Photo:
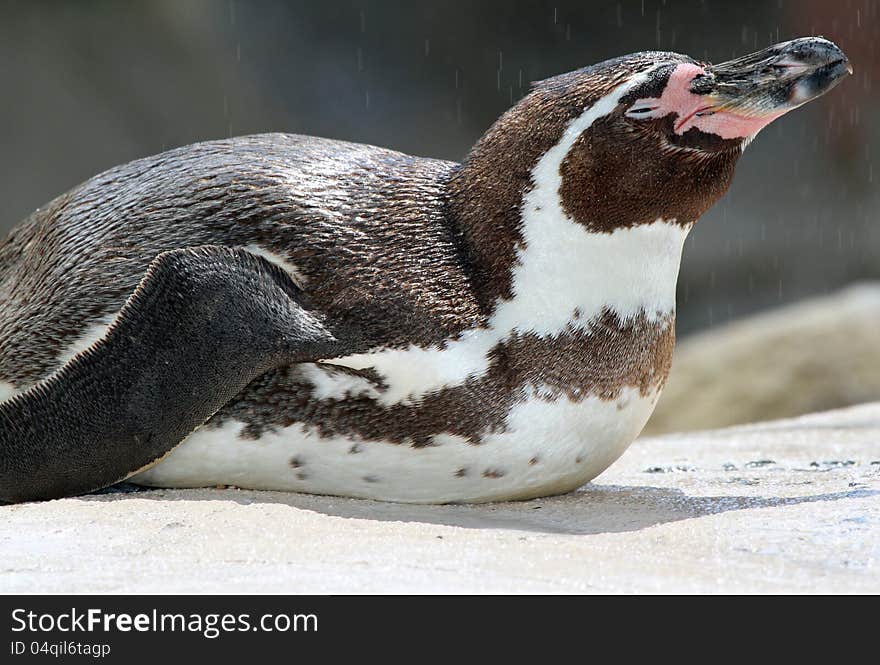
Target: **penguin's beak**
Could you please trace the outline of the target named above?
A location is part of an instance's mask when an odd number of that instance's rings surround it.
[[[835,86],[847,75],[852,73],[852,67],[842,50],[830,41],[817,37],[808,37],[781,43],[749,55],[716,65],[706,66],[705,73],[694,78],[690,88],[692,93],[703,96],[704,105],[698,115],[728,114],[759,122],[768,122],[784,113],[824,94]]]

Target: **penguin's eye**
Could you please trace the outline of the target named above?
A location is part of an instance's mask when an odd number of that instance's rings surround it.
[[[628,109],[625,113],[626,117],[640,119],[651,117],[652,113],[659,108],[655,105],[635,104]]]

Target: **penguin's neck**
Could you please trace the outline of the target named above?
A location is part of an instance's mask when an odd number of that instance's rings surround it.
[[[545,135],[530,134],[528,142],[520,140],[524,133],[509,125],[535,121],[522,118],[521,110],[514,119],[503,117],[483,138],[449,183],[450,210],[471,268],[473,284],[482,308],[488,313],[488,327],[494,331],[529,332],[552,336],[572,326],[586,325],[604,313],[615,314],[622,322],[644,313],[650,320],[674,314],[676,285],[683,245],[691,226],[660,218],[651,223],[595,232],[571,218],[564,209],[561,198],[562,177],[560,167],[580,134],[613,103],[603,104],[601,100],[579,118],[551,117],[533,126],[560,128]]]

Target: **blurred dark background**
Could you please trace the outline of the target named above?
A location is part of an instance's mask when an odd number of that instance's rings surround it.
[[[856,74],[826,97],[771,125],[745,153],[729,196],[706,215],[688,240],[680,285],[680,332],[705,328],[757,310],[827,292],[854,281],[880,278],[880,203],[873,160],[878,148],[879,2],[872,0],[771,0],[760,2],[641,0],[618,2],[452,2],[163,0],[148,2],[0,0],[0,231],[5,231],[40,205],[87,178],[113,165],[194,141],[269,131],[305,133],[382,145],[419,155],[460,160],[493,120],[527,91],[529,82],[625,53],[651,49],[676,50],[716,62],[797,36],[820,34],[836,41],[849,55]]]

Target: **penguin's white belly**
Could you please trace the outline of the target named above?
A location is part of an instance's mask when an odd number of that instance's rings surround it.
[[[455,435],[436,435],[435,445],[417,448],[404,444],[343,437],[325,438],[299,424],[266,432],[257,441],[238,436],[244,424],[230,421],[218,428],[198,430],[159,464],[131,479],[135,483],[163,487],[189,487],[229,485],[245,488],[329,494],[402,502],[474,502],[529,498],[571,491],[599,474],[618,458],[641,430],[655,406],[658,390],[643,396],[637,388],[625,388],[614,401],[591,396],[579,401],[560,398],[550,401],[537,394],[515,405],[507,415],[505,431],[486,435],[478,445]]]

